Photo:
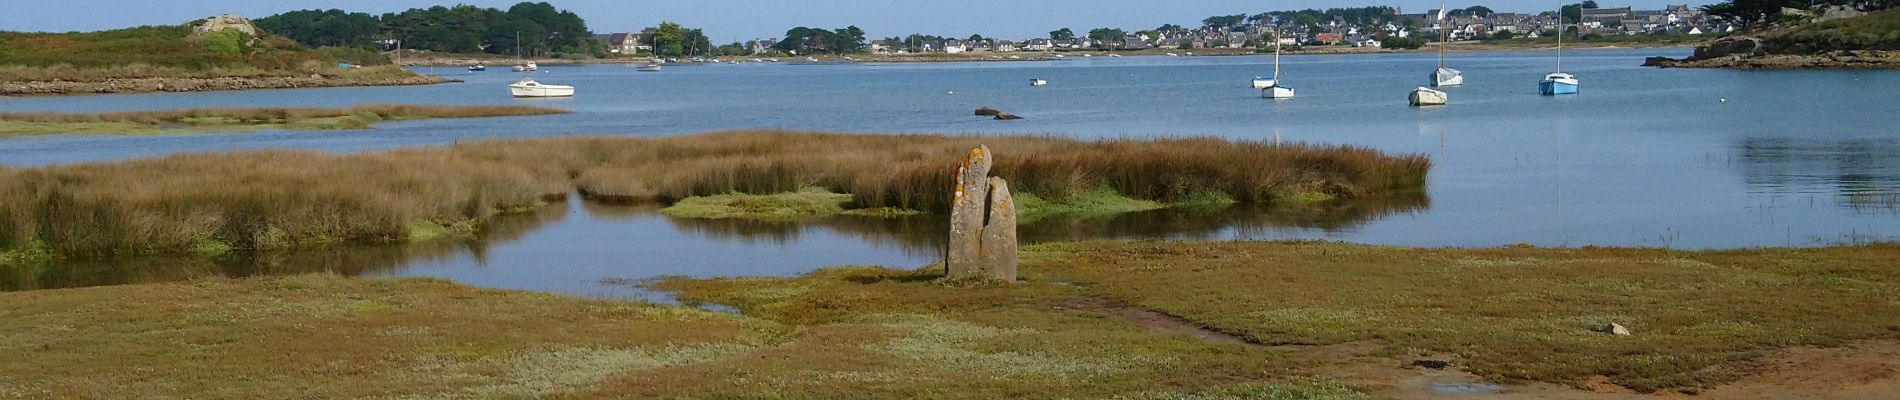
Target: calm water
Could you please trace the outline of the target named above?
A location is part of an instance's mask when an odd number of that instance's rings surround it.
[[[651,135],[759,128],[864,132],[1035,133],[1089,138],[1206,135],[1240,139],[1352,144],[1434,157],[1428,199],[1299,211],[1144,212],[1105,220],[1044,221],[1023,228],[1031,241],[1093,238],[1258,239],[1312,238],[1413,246],[1590,245],[1707,248],[1815,245],[1900,239],[1900,214],[1893,197],[1900,189],[1900,72],[1659,70],[1637,67],[1646,55],[1686,55],[1687,49],[1571,51],[1564,66],[1584,81],[1583,95],[1555,98],[1535,95],[1536,80],[1551,68],[1551,52],[1454,54],[1452,64],[1467,71],[1467,86],[1450,89],[1453,105],[1429,110],[1407,107],[1403,98],[1436,64],[1429,54],[1288,56],[1284,80],[1301,91],[1298,100],[1268,101],[1246,87],[1248,78],[1270,72],[1270,57],[1092,59],[1055,62],[879,65],[727,65],[670,67],[663,73],[638,73],[625,66],[554,67],[539,77],[543,82],[575,84],[582,94],[569,100],[513,100],[501,86],[519,76],[504,71],[470,75],[454,69],[424,70],[469,81],[439,86],[0,99],[3,110],[88,112],[179,107],[340,106],[371,102],[454,104],[536,104],[575,110],[566,116],[401,122],[353,132],[288,132],[170,137],[55,137],[0,139],[0,164],[21,166],[123,159],[191,151],[292,148],[347,152],[450,143],[461,140],[590,134]],[[8,278],[15,288],[99,284],[199,276],[330,270],[373,276],[437,276],[485,286],[557,291],[594,296],[644,296],[623,282],[663,275],[712,276],[797,274],[821,266],[859,264],[918,267],[938,258],[941,220],[841,220],[799,225],[674,220],[645,209],[574,202],[528,217],[484,241],[378,250],[271,256],[265,259],[165,262],[176,268],[125,267],[126,261],[93,263],[56,278]],[[992,106],[1030,119],[1004,123],[968,116],[978,106]],[[1048,79],[1047,87],[1028,87],[1030,78]]]

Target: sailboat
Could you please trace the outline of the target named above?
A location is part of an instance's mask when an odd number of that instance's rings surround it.
[[[1262,91],[1262,96],[1266,98],[1275,99],[1290,99],[1295,97],[1295,88],[1280,85],[1279,79],[1280,73],[1280,59],[1282,46],[1277,28],[1274,35],[1275,45],[1274,70],[1272,79],[1263,79],[1257,76],[1253,81],[1253,87]]]
[[[1438,87],[1459,86],[1465,82],[1461,71],[1446,67],[1446,49],[1449,39],[1448,34],[1449,24],[1445,20],[1447,13],[1442,2],[1438,18],[1441,25],[1441,36],[1438,46],[1440,51],[1438,68],[1431,74],[1432,86]]]
[[[1579,90],[1579,81],[1574,75],[1562,72],[1563,36],[1565,29],[1563,12],[1561,6],[1555,16],[1559,21],[1556,71],[1547,74],[1539,84],[1539,91],[1541,95],[1577,94]]]
[[[572,97],[575,92],[574,86],[542,84],[532,78],[531,73],[537,66],[529,62],[526,67],[519,70],[524,73],[523,79],[508,86],[512,97],[526,98]],[[518,32],[516,43],[520,43],[518,39]]]

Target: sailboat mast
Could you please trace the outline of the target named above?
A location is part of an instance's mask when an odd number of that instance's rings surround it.
[[[1563,41],[1564,31],[1566,30],[1565,21],[1566,16],[1564,15],[1563,8],[1560,1],[1557,16],[1559,20],[1559,25],[1557,43],[1558,43],[1557,52],[1557,57],[1556,72],[1562,72],[1563,46]]]
[[[1448,34],[1449,23],[1442,18],[1438,22],[1441,26],[1441,36],[1439,44],[1439,69],[1445,69],[1445,56]],[[1441,3],[1440,14],[1445,16],[1445,3]]]
[[[1276,44],[1275,48],[1274,67],[1273,77],[1276,81],[1277,85],[1277,80],[1280,74],[1280,61],[1282,41],[1276,27],[1274,31],[1273,39]]]

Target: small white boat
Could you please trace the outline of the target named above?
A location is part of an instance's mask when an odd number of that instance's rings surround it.
[[[1122,55],[1118,54],[1109,54],[1108,57],[1114,58],[1118,58],[1123,57]]]
[[[524,78],[524,79],[508,86],[513,97],[522,98],[539,98],[562,97],[573,97],[576,89],[572,86],[564,85],[554,85],[542,84],[530,78]]]
[[[1415,107],[1434,106],[1442,106],[1448,104],[1448,93],[1421,86],[1410,93],[1409,100],[1410,105]]]
[[[637,68],[639,72],[660,72],[662,69],[662,65],[657,63],[650,63],[645,65]]]
[[[1038,87],[1047,85],[1047,81],[1043,79],[1032,79],[1030,83],[1032,87],[1033,86]]]
[[[1431,76],[1433,86],[1440,87],[1459,86],[1464,83],[1464,78],[1461,71],[1456,69],[1441,67],[1436,70]]]
[[[478,64],[467,67],[468,72],[479,72],[486,71],[487,67],[482,64]]]

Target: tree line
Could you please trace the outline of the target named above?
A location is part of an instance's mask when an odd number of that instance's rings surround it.
[[[584,20],[573,12],[559,9],[546,2],[521,2],[505,10],[464,5],[409,9],[400,13],[372,14],[339,10],[298,10],[262,18],[252,21],[261,29],[287,37],[307,46],[372,47],[383,41],[398,41],[403,48],[454,53],[520,54],[527,56],[605,55],[605,45],[594,39]]]

